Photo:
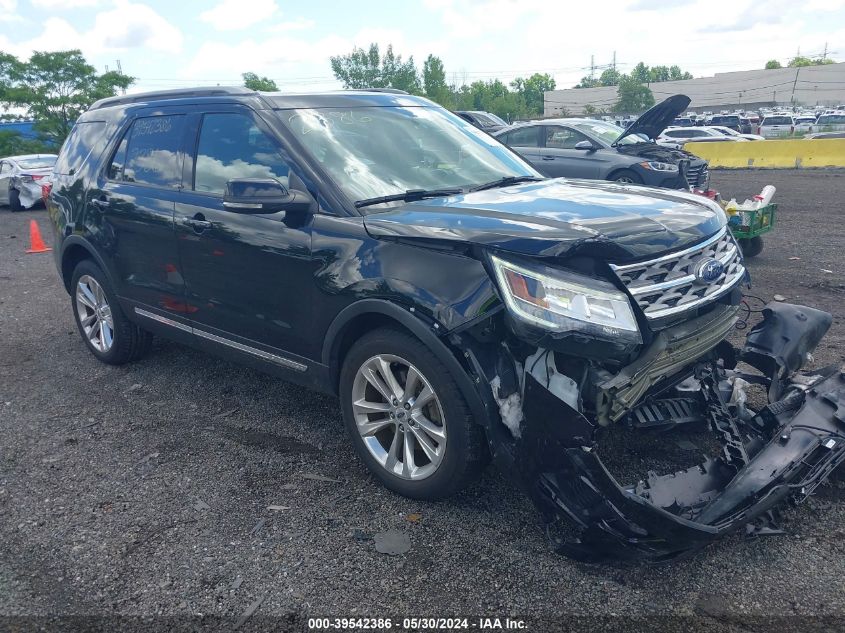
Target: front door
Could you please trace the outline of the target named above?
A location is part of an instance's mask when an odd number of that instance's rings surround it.
[[[192,177],[186,177],[186,185],[176,205],[176,226],[182,271],[186,285],[186,306],[198,336],[256,354],[255,348],[272,353],[277,350],[304,356],[310,336],[312,276],[311,263],[311,215],[242,213],[224,209],[223,196],[227,181],[236,178],[274,178],[287,188],[291,188],[291,170],[283,148],[259,117],[246,107],[230,106],[196,115],[192,124],[196,130]]]
[[[12,172],[12,164],[8,161],[2,161],[0,164],[0,204],[9,204],[9,183]]]
[[[591,151],[575,149],[575,145],[580,141],[590,141],[586,136],[579,132],[570,128],[561,126],[544,126],[545,146],[541,150],[544,172],[551,177],[559,177],[593,179],[601,178],[600,169],[602,162],[601,150]]]

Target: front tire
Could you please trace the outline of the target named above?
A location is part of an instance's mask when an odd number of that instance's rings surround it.
[[[372,473],[390,490],[415,499],[436,500],[456,493],[477,477],[489,459],[483,429],[474,422],[467,403],[451,373],[429,349],[409,333],[387,328],[368,333],[353,346],[345,358],[340,377],[340,394],[345,424],[358,456]]]
[[[643,180],[632,170],[623,169],[614,173],[609,179],[613,182],[621,184],[642,184]]]
[[[20,192],[15,189],[9,189],[9,204],[11,212],[16,212],[23,211],[24,209],[20,201]]]
[[[131,323],[124,314],[108,279],[102,270],[92,260],[84,260],[77,265],[72,278],[72,287],[71,303],[78,330],[89,351],[99,360],[107,364],[120,365],[142,358],[149,350],[152,342],[152,334]]]

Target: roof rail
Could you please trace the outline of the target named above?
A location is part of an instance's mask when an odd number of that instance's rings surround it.
[[[110,97],[99,100],[90,106],[90,110],[99,109],[104,107],[164,99],[223,96],[232,95],[241,95],[258,94],[253,90],[245,87],[235,86],[214,86],[216,87],[181,89],[154,91]]]
[[[399,89],[391,88],[362,88],[361,91],[386,93],[393,94],[408,95],[409,93],[405,91]]]

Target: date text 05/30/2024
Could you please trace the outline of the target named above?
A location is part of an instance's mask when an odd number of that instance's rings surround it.
[[[356,617],[352,618],[308,618],[308,628],[314,630],[345,630],[349,631],[382,630],[430,631],[445,630],[528,630],[525,620],[512,618],[486,617],[464,618],[460,617],[454,618],[417,618],[413,617],[399,618],[377,618]]]

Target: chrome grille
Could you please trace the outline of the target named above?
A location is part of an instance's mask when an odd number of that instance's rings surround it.
[[[696,166],[690,165],[686,171],[686,179],[689,186],[695,188],[704,189],[706,188],[709,172],[707,164],[703,162]]]
[[[646,262],[619,266],[611,264],[612,269],[627,288],[649,319],[659,319],[701,306],[726,293],[744,278],[745,270],[738,246],[727,228],[723,228],[719,233],[696,246]],[[714,258],[723,264],[724,272],[711,283],[701,283],[694,274],[697,263]]]

